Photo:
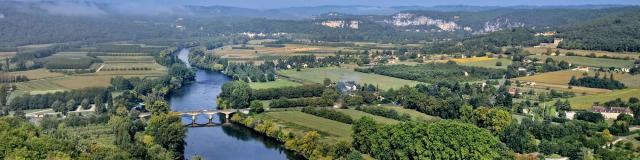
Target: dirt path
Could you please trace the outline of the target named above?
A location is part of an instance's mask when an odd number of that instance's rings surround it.
[[[102,65],[94,72],[98,72],[106,65],[102,64],[100,64]]]

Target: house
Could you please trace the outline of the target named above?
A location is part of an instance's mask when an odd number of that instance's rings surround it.
[[[572,69],[575,71],[580,71],[589,72],[590,68],[591,67],[583,66],[577,66],[579,67]]]
[[[509,88],[508,93],[513,96],[517,94],[517,89],[515,88]]]
[[[519,66],[518,71],[527,71],[527,69],[522,67],[520,67]]]
[[[356,81],[346,81],[344,82],[338,82],[336,86],[339,91],[342,92],[353,92],[358,90],[359,86],[359,85],[354,82]]]
[[[594,105],[593,107],[592,105],[592,110],[593,112],[606,113],[619,113],[630,114],[631,116],[632,112],[631,109],[627,107],[612,107],[606,108],[608,107]]]
[[[529,86],[535,86],[536,84],[536,82],[526,82],[525,84]]]

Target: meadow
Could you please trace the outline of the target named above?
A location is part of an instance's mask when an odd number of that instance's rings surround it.
[[[590,110],[594,102],[598,102],[602,103],[620,98],[625,101],[626,101],[631,97],[636,97],[640,98],[640,89],[626,89],[622,90],[618,90],[608,93],[594,95],[582,96],[571,98],[569,100],[573,109],[576,110]]]
[[[294,129],[306,131],[315,130],[333,140],[344,140],[351,141],[351,125],[323,118],[308,114],[298,111],[279,111],[277,112],[268,112],[263,114],[265,118],[273,120],[281,124]]]
[[[383,105],[383,107],[395,110],[396,111],[400,114],[409,114],[412,118],[414,120],[428,122],[432,122],[440,120],[440,118],[436,116],[427,115],[427,114],[410,109],[406,109],[401,106],[387,105]]]
[[[308,82],[319,83],[323,83],[324,79],[327,78],[331,79],[333,82],[344,81],[354,81],[359,84],[370,84],[377,85],[381,89],[386,90],[392,88],[399,88],[406,85],[412,86],[420,83],[420,82],[396,78],[377,74],[356,72],[351,69],[342,67],[328,67],[326,68],[314,68],[302,69],[301,71],[289,70],[278,71],[278,74],[282,75],[288,78],[295,79]]]
[[[249,83],[250,87],[253,89],[260,89],[277,88],[284,87],[297,86],[301,86],[302,84],[285,79],[276,79],[276,81],[264,82],[255,82]]]
[[[357,120],[365,116],[367,116],[373,118],[376,122],[386,124],[395,124],[399,123],[399,121],[392,119],[380,116],[374,115],[364,112],[353,109],[337,109],[337,111],[344,113],[352,117],[353,120]]]
[[[474,61],[458,62],[459,65],[469,66],[478,67],[492,68],[499,69],[506,69],[508,65],[511,65],[512,63],[513,62],[509,59],[503,58],[492,58],[488,59],[479,61]],[[500,66],[496,66],[497,61],[498,62],[500,62],[503,64]]]
[[[537,55],[533,55],[529,57],[539,58],[543,63],[546,58],[551,58],[557,61],[561,61],[563,60],[569,63],[576,65],[580,65],[596,67],[608,67],[625,68],[629,68],[633,66],[635,66],[634,65],[632,60],[620,60],[616,59],[600,58],[593,58],[577,56],[557,56]]]

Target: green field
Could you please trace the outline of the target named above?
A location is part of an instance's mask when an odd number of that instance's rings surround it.
[[[298,111],[281,111],[279,112],[270,112],[264,113],[266,118],[271,119],[281,124],[297,129],[308,131],[315,130],[322,134],[327,136],[334,137],[339,140],[351,140],[351,125],[323,118],[308,114]]]
[[[473,61],[469,62],[459,63],[458,64],[466,66],[481,67],[491,68],[502,69],[506,69],[508,65],[512,64],[512,61],[509,59],[503,58],[497,59],[493,59],[481,61]],[[502,66],[496,66],[496,62],[501,62],[502,64]]]
[[[330,78],[333,82],[340,81],[355,81],[360,84],[364,84],[364,83],[376,85],[381,89],[386,90],[392,88],[399,88],[405,85],[413,86],[421,82],[407,80],[391,77],[375,74],[370,74],[353,71],[353,69],[332,67],[327,68],[314,68],[304,69],[301,71],[290,70],[278,71],[278,73],[285,76],[290,78],[309,82],[318,83],[322,83],[325,78]]]
[[[352,120],[357,120],[361,118],[362,117],[366,116],[374,118],[378,123],[390,124],[394,124],[399,123],[399,121],[392,119],[384,117],[374,115],[364,112],[353,109],[337,109],[337,111],[344,113],[352,117],[354,119]]]
[[[640,89],[626,89],[622,90],[618,90],[608,93],[598,94],[596,95],[582,96],[571,98],[569,100],[573,109],[576,110],[590,110],[594,102],[598,102],[603,103],[611,100],[615,100],[616,98],[620,98],[625,101],[626,101],[631,97],[639,97],[640,99]]]
[[[294,82],[289,80],[283,79],[277,79],[276,81],[264,82],[257,82],[249,83],[250,87],[253,89],[261,89],[276,88],[294,86],[301,86],[302,84]]]
[[[386,105],[384,105],[385,108],[389,108],[395,110],[400,114],[409,114],[412,118],[414,120],[428,122],[433,122],[438,120],[441,118],[434,116],[428,115],[424,113],[419,112],[415,110],[410,109],[406,109],[400,106]]]
[[[629,68],[633,66],[635,66],[634,65],[632,60],[620,60],[616,59],[598,58],[594,58],[575,56],[554,56],[538,55],[534,55],[530,57],[532,57],[539,58],[543,63],[545,59],[549,57],[554,59],[558,61],[563,60],[569,63],[575,64],[576,65],[580,65],[598,67],[608,67],[625,68]]]

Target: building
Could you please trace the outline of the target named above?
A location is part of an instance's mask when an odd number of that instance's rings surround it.
[[[577,66],[579,67],[572,69],[575,71],[580,71],[589,72],[590,68],[591,67],[583,66]]]
[[[336,86],[339,91],[342,92],[353,92],[358,90],[359,86],[359,85],[354,82],[356,81],[346,81],[344,82],[338,82]]]
[[[515,88],[509,88],[509,94],[513,96],[517,94],[518,92],[519,91]]]
[[[593,107],[592,105],[592,110],[593,112],[606,113],[622,113],[631,115],[632,113],[631,109],[627,107],[612,107],[606,108],[608,107],[594,105]]]

